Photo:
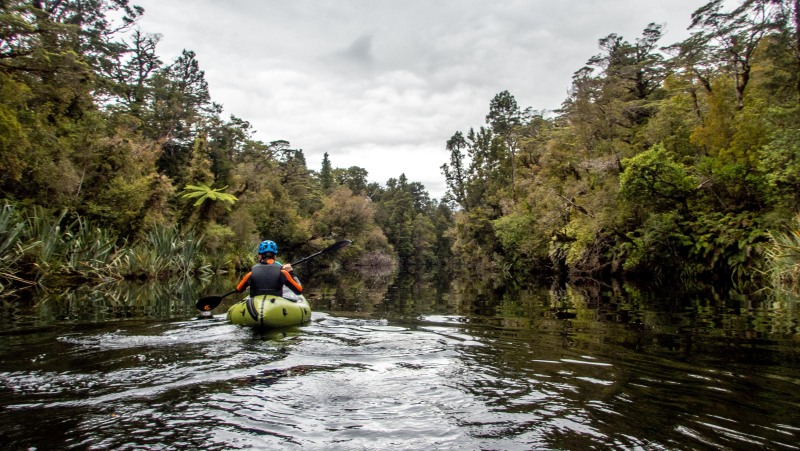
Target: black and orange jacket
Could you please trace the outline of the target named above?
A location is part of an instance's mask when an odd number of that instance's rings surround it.
[[[244,276],[236,287],[236,291],[240,293],[244,291],[245,288],[250,287],[250,296],[265,295],[274,295],[281,296],[283,292],[283,286],[287,286],[296,294],[301,294],[303,290],[299,280],[287,271],[282,269],[282,265],[273,259],[270,259],[264,262],[254,265],[251,270]]]

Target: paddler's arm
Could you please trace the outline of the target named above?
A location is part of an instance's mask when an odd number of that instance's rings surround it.
[[[293,274],[293,269],[291,264],[284,264],[281,270],[282,277],[284,284],[290,288],[295,294],[301,294],[303,290],[302,286],[299,280]]]
[[[248,272],[241,280],[238,285],[237,284],[236,290],[238,293],[242,293],[249,285],[250,277],[252,273]]]

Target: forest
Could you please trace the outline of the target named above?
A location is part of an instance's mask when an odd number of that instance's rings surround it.
[[[668,283],[679,281],[764,286],[797,293],[800,286],[800,0],[744,0],[730,10],[722,0],[711,0],[692,14],[690,38],[678,43],[662,43],[663,25],[653,22],[633,41],[613,33],[598,40],[599,52],[573,73],[570,93],[556,112],[520,106],[508,90],[489,100],[485,123],[455,134],[442,145],[450,154],[441,171],[449,189],[444,199],[431,199],[424,186],[401,173],[382,184],[368,181],[368,172],[361,167],[337,168],[329,150],[320,168],[308,168],[303,152],[284,140],[261,142],[247,118],[222,117],[223,107],[212,100],[201,63],[191,49],[165,63],[158,55],[159,35],[142,33],[135,24],[145,11],[126,0],[12,0],[0,2],[0,188],[4,202],[0,214],[0,294],[71,278],[78,282],[114,278],[147,279],[198,275],[249,267],[260,239],[274,239],[288,255],[309,254],[345,237],[354,243],[337,255],[347,267],[392,267],[421,274],[449,275],[457,271],[511,280],[551,277],[573,280],[621,277]]]

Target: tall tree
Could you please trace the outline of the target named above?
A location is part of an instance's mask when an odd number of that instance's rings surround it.
[[[515,204],[517,200],[516,187],[516,155],[517,145],[515,132],[517,128],[523,124],[523,114],[518,105],[513,95],[508,91],[502,91],[496,95],[491,101],[489,111],[486,117],[487,122],[495,133],[502,138],[509,152],[509,157],[512,199]]]
[[[153,78],[154,97],[152,109],[153,113],[145,135],[162,143],[163,152],[158,166],[169,176],[181,183],[185,176],[183,172],[190,157],[193,143],[198,131],[208,125],[209,121],[220,113],[221,107],[211,102],[204,71],[200,69],[199,64],[193,51],[184,50],[180,56],[170,65],[158,71]]]
[[[116,84],[116,90],[122,103],[130,114],[142,119],[144,114],[143,110],[152,106],[153,87],[151,81],[152,74],[164,65],[156,53],[156,47],[162,36],[155,34],[144,34],[137,28],[126,43],[127,60],[119,63],[113,77]]]
[[[469,205],[467,201],[466,186],[468,182],[465,165],[465,161],[467,144],[462,133],[458,131],[446,142],[446,148],[450,153],[450,163],[442,165],[441,169],[446,181],[448,192],[446,195],[467,211],[469,210]]]
[[[329,157],[329,155],[326,151],[324,154],[320,172],[319,174],[320,182],[322,189],[324,193],[330,193],[333,187],[334,180],[333,175],[333,171],[331,163]]]
[[[251,144],[253,131],[250,123],[238,117],[231,115],[227,122],[218,117],[211,117],[207,127],[209,154],[212,164],[211,168],[215,183],[225,185],[234,185],[234,169],[237,163],[241,162],[244,158],[245,149]]]
[[[709,53],[715,57],[719,65],[731,73],[735,83],[737,107],[741,110],[744,106],[745,91],[750,80],[754,52],[763,38],[773,26],[778,2],[764,0],[746,1],[739,7],[729,12],[724,10],[724,0],[712,0],[693,12],[690,28],[698,30],[693,39],[703,43],[708,49]]]

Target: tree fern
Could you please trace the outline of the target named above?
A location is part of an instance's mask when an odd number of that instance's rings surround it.
[[[227,186],[221,188],[213,189],[203,183],[198,185],[186,185],[182,195],[182,198],[197,199],[193,205],[196,207],[202,205],[207,200],[214,202],[215,201],[219,201],[225,203],[227,208],[235,204],[237,200],[237,197],[231,194],[223,192],[227,187]]]

